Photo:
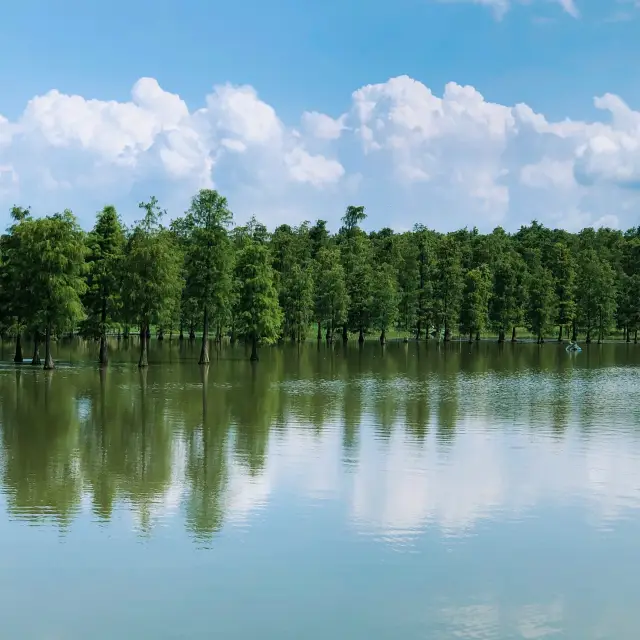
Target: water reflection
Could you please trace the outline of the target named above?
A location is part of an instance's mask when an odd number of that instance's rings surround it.
[[[272,349],[257,366],[249,364],[237,350],[222,351],[210,367],[196,367],[177,343],[152,352],[157,364],[144,371],[117,362],[128,354],[126,345],[115,351],[115,364],[105,372],[88,365],[65,368],[51,374],[24,368],[4,368],[0,375],[3,486],[9,517],[37,522],[55,522],[64,531],[82,508],[90,508],[96,520],[108,522],[116,509],[129,511],[139,532],[149,536],[155,524],[170,517],[181,518],[194,539],[210,542],[228,521],[244,524],[280,490],[344,500],[358,531],[404,540],[433,525],[449,535],[467,533],[480,520],[518,515],[541,505],[586,501],[602,521],[623,517],[640,503],[639,425],[640,409],[633,402],[638,351],[622,345],[596,348],[582,359],[568,357],[560,348],[523,345],[448,345],[388,345],[383,358],[378,348],[336,348]],[[66,348],[76,361],[86,357],[85,344]]]

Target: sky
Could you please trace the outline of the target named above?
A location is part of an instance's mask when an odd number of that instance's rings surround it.
[[[86,229],[92,226],[96,210],[114,203],[128,224],[140,217],[137,204],[155,194],[171,218],[181,215],[199,188],[214,188],[226,196],[239,224],[253,215],[270,227],[322,218],[336,230],[347,204],[364,205],[368,215],[365,227],[405,230],[418,223],[443,231],[475,226],[486,232],[499,225],[511,231],[533,220],[574,231],[586,226],[637,227],[640,208],[640,84],[637,70],[640,59],[640,0],[330,0],[271,0],[200,1],[136,0],[89,3],[79,0],[23,0],[0,9],[0,227],[7,226],[11,205],[30,206],[37,216],[71,208]]]

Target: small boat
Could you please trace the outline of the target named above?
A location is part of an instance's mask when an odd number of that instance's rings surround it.
[[[571,342],[567,345],[566,350],[568,352],[580,352],[582,351],[581,347],[576,343],[578,342]]]

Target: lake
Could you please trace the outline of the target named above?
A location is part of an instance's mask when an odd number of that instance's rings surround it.
[[[98,348],[71,341],[55,345],[58,369],[51,373],[11,364],[12,344],[2,346],[0,373],[0,545],[2,549],[0,638],[27,640],[257,638],[321,640],[506,639],[543,638],[636,640],[640,635],[640,404],[638,393],[640,346],[621,344],[593,345],[576,355],[555,344],[424,344],[306,345],[262,349],[260,363],[250,364],[242,347],[213,350],[209,368],[198,367],[199,345],[151,341],[150,368],[136,369],[137,343],[133,339],[112,344],[110,368],[101,372],[93,363]]]

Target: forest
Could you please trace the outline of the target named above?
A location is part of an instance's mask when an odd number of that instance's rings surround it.
[[[153,328],[159,340],[201,337],[200,364],[209,363],[210,342],[243,341],[250,346],[250,359],[258,360],[259,346],[286,340],[363,340],[372,335],[384,345],[390,333],[414,340],[493,337],[501,342],[518,340],[518,331],[525,328],[537,341],[570,339],[601,342],[615,333],[624,340],[636,342],[640,319],[640,227],[626,231],[587,228],[575,234],[533,223],[511,234],[500,227],[481,235],[475,227],[442,234],[417,223],[411,231],[398,233],[389,228],[367,233],[360,227],[366,218],[364,206],[347,206],[340,229],[332,235],[323,220],[280,226],[271,232],[253,217],[245,226],[235,225],[227,200],[215,190],[203,189],[194,196],[185,214],[169,223],[155,196],[139,205],[142,219],[127,228],[112,205],[98,212],[93,229],[86,233],[70,210],[38,218],[27,208],[13,206],[10,225],[0,239],[0,334],[3,340],[15,340],[14,363],[24,362],[22,342],[27,335],[33,344],[32,364],[54,369],[51,341],[72,333],[99,342],[99,364],[108,364],[108,335],[128,338],[132,330],[140,334],[139,367],[148,366],[148,344]]]

